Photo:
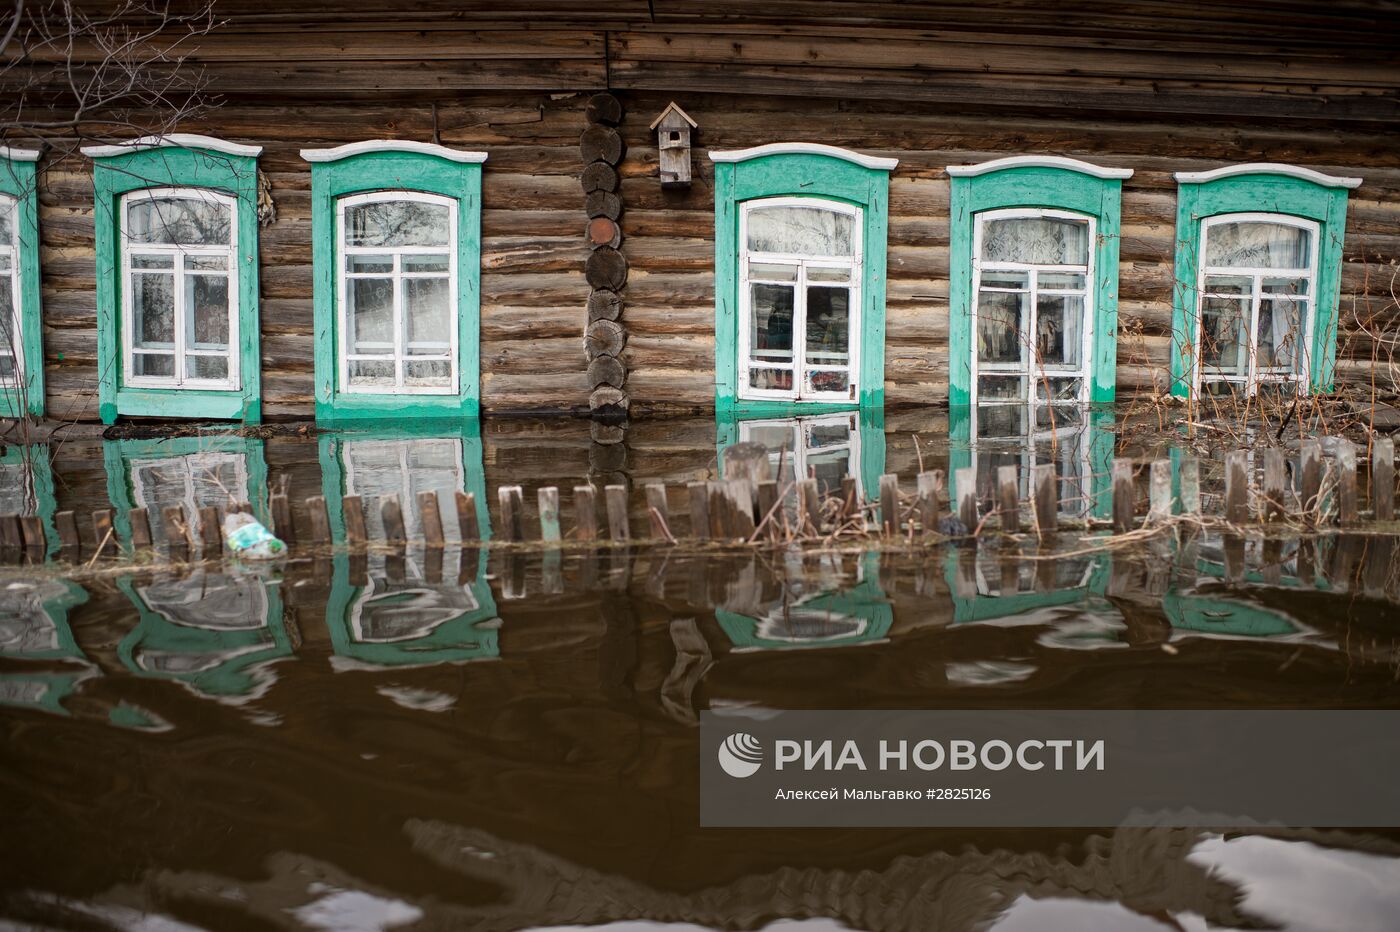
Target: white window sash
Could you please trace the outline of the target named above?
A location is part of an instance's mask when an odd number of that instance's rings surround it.
[[[419,191],[381,191],[339,198],[337,202],[336,246],[338,391],[349,394],[453,396],[460,393],[459,352],[460,312],[458,286],[459,263],[458,202],[455,198]],[[448,208],[449,237],[447,246],[414,246],[392,247],[351,246],[346,243],[346,211],[367,203],[412,201]],[[402,282],[416,279],[445,279],[448,284],[448,342],[442,353],[408,354],[410,343],[407,337]],[[372,345],[388,347],[383,353],[353,352],[350,343],[351,325],[348,282],[359,279],[392,280],[392,318],[394,339],[392,344],[376,343]],[[394,385],[354,385],[349,378],[351,361],[391,362],[394,369]],[[446,385],[418,386],[406,384],[406,367],[411,362],[444,362],[449,363],[449,379]],[[391,272],[353,273],[348,271],[348,258],[355,255],[389,257],[392,267]],[[404,272],[405,258],[440,257],[447,260],[447,272]]]
[[[980,212],[975,217],[972,259],[970,370],[970,399],[973,406],[979,403],[979,374],[1025,376],[1026,396],[1019,399],[998,398],[986,403],[1004,404],[1009,403],[1048,405],[1050,400],[1037,400],[1036,393],[1044,377],[1081,379],[1078,399],[1054,399],[1055,404],[1087,402],[1090,392],[1095,319],[1094,271],[1097,218],[1069,211],[1046,208],[1007,208]],[[988,221],[1025,218],[1064,219],[1087,224],[1087,263],[1083,265],[985,261],[981,258],[984,227]],[[978,359],[978,309],[982,292],[1026,294],[1026,307],[1018,336],[1023,362],[983,362]],[[1036,360],[1032,336],[1038,328],[1038,298],[1041,294],[1082,298],[1081,341],[1078,364],[1044,363]],[[981,287],[983,272],[1008,272],[1027,274],[1026,288]],[[1038,280],[1042,274],[1082,274],[1085,284],[1083,288],[1041,287]]]
[[[209,391],[235,391],[241,388],[241,344],[239,328],[240,273],[237,260],[238,204],[235,197],[202,188],[152,188],[128,193],[121,198],[119,219],[121,264],[123,384],[131,387]],[[230,213],[230,244],[217,246],[184,246],[177,244],[129,244],[127,228],[128,207],[139,200],[177,198],[216,202],[227,207]],[[185,280],[190,275],[228,278],[228,349],[224,351],[203,351],[186,347],[186,317]],[[171,349],[144,350],[136,347],[134,311],[135,276],[144,274],[171,276],[173,293],[173,344]],[[211,356],[227,358],[227,377],[223,379],[196,378],[188,375],[187,357]],[[134,364],[137,355],[169,356],[173,358],[173,373],[170,377],[135,375]],[[217,256],[226,258],[226,270],[186,269],[186,259],[200,256]],[[131,265],[133,256],[169,255],[173,258],[171,268],[141,269]]]
[[[1214,266],[1199,263],[1192,363],[1192,394],[1199,395],[1201,382],[1222,382],[1245,385],[1246,396],[1253,396],[1264,383],[1284,384],[1295,383],[1301,393],[1309,393],[1313,368],[1312,347],[1316,316],[1316,283],[1320,242],[1320,225],[1314,221],[1290,215],[1259,212],[1216,215],[1202,219],[1198,248],[1200,257],[1205,257],[1211,229],[1222,224],[1245,222],[1271,223],[1309,231],[1309,268],[1281,268]],[[1295,363],[1291,369],[1260,366],[1258,361],[1259,321],[1264,295],[1262,289],[1264,279],[1304,279],[1307,291],[1297,295],[1277,295],[1274,299],[1290,299],[1303,306],[1299,321],[1300,331],[1294,346]],[[1246,348],[1245,373],[1206,365],[1202,362],[1204,303],[1209,297],[1231,300],[1245,306]],[[1250,278],[1251,291],[1247,295],[1206,291],[1207,278],[1224,277]]]
[[[22,318],[23,299],[21,287],[19,239],[20,217],[19,202],[13,197],[0,195],[0,209],[8,208],[11,213],[13,238],[10,242],[0,243],[0,255],[9,259],[9,271],[5,274],[10,278],[12,307],[0,311],[10,318],[11,352],[14,369],[13,384],[7,379],[0,378],[0,388],[17,388],[25,383],[25,361],[23,323]]]
[[[863,251],[863,213],[859,207],[825,199],[797,197],[774,197],[745,202],[741,207],[739,230],[738,373],[737,397],[743,400],[768,400],[824,402],[850,402],[859,396],[859,376]],[[812,257],[789,254],[749,251],[747,247],[748,218],[751,210],[777,206],[794,206],[832,211],[854,217],[852,257]],[[847,337],[847,362],[840,364],[808,361],[806,334],[808,269],[848,269],[849,282],[810,282],[811,286],[844,289],[848,292]],[[792,288],[794,292],[792,359],[772,363],[755,357],[751,324],[751,284],[766,284]],[[750,372],[756,369],[791,370],[792,390],[750,388]],[[806,375],[810,372],[840,372],[847,376],[848,388],[843,391],[806,391]],[[750,266],[756,264],[780,264],[795,267],[796,273],[793,280],[786,281],[750,275]]]

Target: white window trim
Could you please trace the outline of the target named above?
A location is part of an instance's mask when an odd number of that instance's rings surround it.
[[[739,441],[751,441],[755,428],[787,428],[793,441],[784,458],[793,465],[793,474],[799,481],[807,477],[809,455],[820,455],[843,449],[848,450],[848,475],[855,480],[858,501],[863,499],[861,476],[861,447],[858,415],[850,412],[809,416],[739,421]],[[840,424],[849,428],[848,442],[815,448],[810,443],[812,428]],[[770,461],[775,461],[781,454],[769,453]],[[774,476],[781,484],[782,476]]]
[[[1260,383],[1296,383],[1301,394],[1310,394],[1314,361],[1312,353],[1317,307],[1317,280],[1319,268],[1320,226],[1316,221],[1291,215],[1265,212],[1249,212],[1216,215],[1202,219],[1199,241],[1200,254],[1198,263],[1192,361],[1192,397],[1199,397],[1200,385],[1204,376],[1201,358],[1202,348],[1203,303],[1206,295],[1205,283],[1207,275],[1216,276],[1229,275],[1253,278],[1249,307],[1247,372],[1245,376],[1211,373],[1205,381],[1244,384],[1247,396],[1255,394]],[[1210,231],[1213,226],[1238,222],[1266,222],[1307,230],[1310,235],[1309,269],[1284,269],[1233,267],[1208,267],[1205,261]],[[1303,332],[1296,351],[1300,368],[1291,373],[1272,371],[1261,374],[1257,371],[1258,316],[1260,308],[1261,282],[1265,278],[1306,278],[1308,285],[1306,311],[1302,321]]]
[[[7,243],[0,242],[0,256],[8,257],[10,268],[8,274],[11,286],[12,306],[9,310],[12,340],[11,353],[15,370],[13,382],[0,378],[0,389],[17,388],[25,384],[26,375],[25,362],[25,335],[23,331],[23,312],[22,278],[20,270],[19,230],[21,221],[19,201],[12,196],[0,194],[0,209],[9,208],[12,218],[12,241]]]
[[[898,164],[898,158],[872,156],[827,144],[797,142],[767,144],[740,150],[713,150],[708,153],[711,160],[717,163],[735,163],[774,155],[791,154],[811,154],[840,159],[869,169],[892,171]]]
[[[1107,180],[1123,180],[1132,177],[1134,170],[1099,166],[1080,160],[1059,156],[1035,155],[1005,157],[971,165],[946,166],[945,170],[950,177],[973,177],[997,171],[1014,168],[1037,167],[1062,169],[1076,172]]]
[[[459,334],[461,324],[458,285],[459,264],[458,203],[455,198],[419,191],[378,191],[338,198],[336,209],[336,237],[335,260],[337,296],[337,350],[338,390],[343,393],[362,395],[413,395],[452,396],[460,393]],[[390,387],[351,385],[349,377],[350,360],[347,255],[390,255],[394,257],[393,285],[394,349],[389,355],[394,364],[396,385]],[[441,278],[440,273],[403,273],[402,257],[414,255],[440,255],[445,251],[448,259],[449,349],[450,380],[447,386],[409,386],[401,384],[404,365],[409,361],[441,361],[441,356],[408,356],[402,344],[405,338],[401,282],[406,278]],[[409,201],[448,207],[449,242],[446,247],[350,247],[345,244],[345,216],[348,208],[368,203]],[[375,354],[373,358],[383,360],[384,354]]]
[[[187,391],[237,391],[241,389],[240,283],[241,275],[237,244],[239,226],[238,203],[235,197],[209,189],[184,187],[164,187],[136,190],[123,195],[119,208],[121,266],[123,382],[129,387],[167,389]],[[178,198],[218,202],[230,210],[230,243],[220,246],[196,246],[157,244],[142,244],[135,250],[143,254],[157,253],[174,257],[174,338],[172,356],[175,362],[174,375],[170,377],[138,376],[134,374],[135,344],[131,252],[127,229],[129,205],[137,201],[160,198]],[[224,256],[227,262],[228,296],[228,349],[225,354],[190,351],[185,343],[184,257],[191,256]],[[228,377],[222,380],[187,378],[185,360],[189,355],[226,356]],[[201,270],[200,274],[219,275]]]
[[[1025,368],[992,364],[987,367],[988,372],[1008,375],[1023,374],[1028,384],[1028,396],[1020,399],[996,399],[988,403],[1038,403],[1035,398],[1035,385],[1047,378],[1080,378],[1080,393],[1077,399],[1046,399],[1043,403],[1083,403],[1088,401],[1093,370],[1092,355],[1096,309],[1095,269],[1097,237],[1097,221],[1095,217],[1066,210],[1045,208],[1007,208],[980,212],[975,216],[972,255],[972,285],[970,298],[972,323],[970,347],[970,397],[972,406],[979,403],[979,375],[982,369],[977,346],[977,316],[983,270],[1027,272],[1029,293],[1026,325],[1028,332],[1034,332],[1037,314],[1035,276],[1041,272],[1065,272],[1084,275],[1082,343],[1080,350],[1080,362],[1077,368],[1044,368],[1028,358]],[[1088,224],[1086,266],[1068,265],[1055,266],[1013,262],[984,262],[981,257],[984,227],[987,220],[1042,218],[1067,219]]]
[[[856,205],[820,198],[782,196],[743,201],[740,211],[738,249],[738,376],[737,397],[742,400],[773,400],[800,403],[849,403],[859,396],[860,358],[860,340],[863,312],[862,296],[863,254],[863,210]],[[751,262],[798,264],[798,274],[794,283],[792,390],[750,388],[750,368],[780,368],[752,364],[751,295],[749,270]],[[848,316],[848,361],[846,367],[819,364],[821,369],[831,371],[845,370],[848,374],[848,390],[838,392],[804,392],[806,364],[806,267],[850,268]],[[851,257],[814,257],[791,254],[749,252],[747,232],[749,211],[771,207],[800,207],[841,213],[853,217],[853,252]]]

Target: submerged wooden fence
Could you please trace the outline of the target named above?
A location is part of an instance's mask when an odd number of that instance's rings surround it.
[[[1059,478],[1052,463],[1032,466],[1023,502],[1018,466],[999,466],[990,498],[979,497],[974,467],[956,469],[951,500],[943,470],[918,473],[912,498],[901,493],[897,475],[882,475],[873,501],[863,501],[851,476],[824,496],[815,477],[784,484],[767,477],[768,458],[726,455],[727,479],[676,484],[654,483],[645,485],[646,528],[633,528],[626,485],[605,485],[601,510],[594,485],[572,488],[572,525],[565,530],[557,486],[538,489],[537,520],[528,523],[521,485],[498,487],[495,542],[624,543],[640,538],[672,544],[682,541],[759,545],[881,538],[921,539],[977,536],[987,532],[1052,534],[1064,527],[1107,526],[1117,535],[1186,518],[1203,518],[1199,462],[1191,455],[1147,464],[1147,507],[1141,516],[1137,462],[1116,458],[1111,469],[1111,506],[1107,521],[1067,521],[1060,511]],[[1355,446],[1338,440],[1331,469],[1326,469],[1321,442],[1308,439],[1292,462],[1277,447],[1262,451],[1261,483],[1253,487],[1249,454],[1243,450],[1225,454],[1221,518],[1235,526],[1293,520],[1305,526],[1354,525],[1362,519]],[[205,558],[219,555],[223,546],[220,508],[202,507],[192,519],[181,506],[169,506],[156,515],[137,507],[126,513],[132,551],[152,550],[154,520],[172,557],[181,558],[196,550]],[[408,506],[417,508],[423,548],[438,551],[447,545],[443,511],[450,507],[462,544],[480,544],[477,501],[472,493],[456,492],[450,503],[425,490]],[[274,494],[269,501],[270,528],[289,546],[330,546],[334,542],[325,498],[312,496],[303,503],[305,540],[298,533],[291,502],[285,494]],[[62,557],[109,556],[117,551],[114,510],[93,511],[90,545],[85,549],[73,511],[57,512],[54,522]],[[49,549],[43,521],[36,515],[0,515],[0,560],[42,560]],[[1371,461],[1371,517],[1381,522],[1395,518],[1394,440],[1375,441]],[[362,549],[370,544],[363,498],[346,494],[341,503],[345,545]],[[384,546],[400,550],[408,545],[402,502],[389,495],[379,500]],[[249,511],[248,503],[233,503],[227,511]],[[668,506],[674,497],[685,504],[677,514]]]

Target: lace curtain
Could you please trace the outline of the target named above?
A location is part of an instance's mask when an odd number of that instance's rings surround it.
[[[1088,266],[1088,222],[1048,217],[1023,217],[990,220],[984,223],[980,258],[985,262],[1010,262],[1043,265],[1067,265]]]
[[[1293,226],[1267,222],[1234,222],[1214,225],[1208,228],[1204,262],[1208,268],[1247,268],[1304,269],[1310,266],[1311,238],[1310,231]]]
[[[747,220],[747,246],[750,251],[757,252],[820,257],[848,257],[854,254],[854,216],[816,208],[783,206],[758,208],[750,211]]]

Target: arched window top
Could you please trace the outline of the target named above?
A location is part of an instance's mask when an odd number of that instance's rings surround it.
[[[897,165],[899,160],[895,158],[872,156],[839,147],[816,143],[788,142],[768,144],[739,150],[713,150],[709,152],[710,159],[717,163],[736,163],[776,155],[816,155],[839,159],[867,168],[891,172]]]
[[[200,149],[235,156],[256,158],[262,151],[262,146],[239,144],[206,135],[183,133],[144,136],[126,143],[83,147],[80,151],[87,157],[95,159],[106,158],[159,148]]]
[[[231,247],[236,235],[234,220],[237,201],[232,196],[202,188],[150,188],[128,193],[124,198],[123,239],[128,245],[197,247],[202,246]]]
[[[1203,263],[1208,270],[1224,269],[1310,272],[1315,263],[1317,223],[1307,219],[1276,213],[1220,214],[1207,219]]]
[[[1057,156],[1013,156],[991,160],[973,165],[947,166],[945,170],[952,177],[974,177],[1008,169],[1023,168],[1054,168],[1072,171],[1106,180],[1131,178],[1134,170],[1105,167],[1075,159]]]
[[[856,253],[859,241],[858,222],[860,211],[854,206],[828,200],[812,198],[781,197],[755,200],[746,203],[746,247],[749,252],[810,257],[853,257]]]
[[[455,199],[441,195],[412,191],[381,191],[348,196],[339,199],[344,215],[344,244],[348,247],[406,248],[411,247],[447,247],[452,243]]]
[[[1308,181],[1326,187],[1353,189],[1359,186],[1363,179],[1356,177],[1331,176],[1308,168],[1280,163],[1246,163],[1200,172],[1176,172],[1173,179],[1182,184],[1200,184],[1222,179],[1247,175],[1274,175]]]
[[[439,145],[410,140],[394,140],[380,139],[361,141],[324,149],[304,149],[299,152],[304,160],[313,163],[328,163],[368,153],[387,153],[427,155],[465,164],[480,164],[487,160],[487,152],[453,149]]]
[[[1091,222],[1092,218],[1072,212],[1046,209],[1013,208],[980,213],[980,242],[974,258],[981,264],[998,263],[1025,265],[1087,267],[1089,263]]]

